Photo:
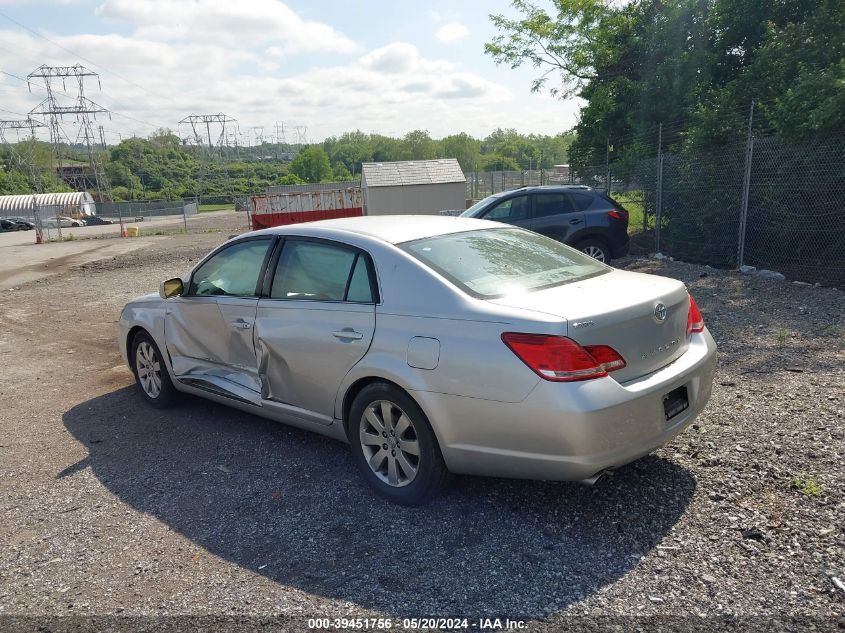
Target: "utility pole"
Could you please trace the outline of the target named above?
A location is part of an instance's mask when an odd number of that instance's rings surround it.
[[[110,189],[99,153],[95,148],[94,122],[98,114],[111,114],[108,110],[86,97],[84,93],[84,83],[86,78],[95,78],[100,86],[99,74],[79,64],[72,66],[54,66],[42,65],[28,75],[29,82],[35,79],[42,80],[48,96],[29,114],[47,117],[49,122],[51,143],[60,168],[62,164],[60,153],[60,145],[66,137],[62,131],[62,124],[65,116],[74,116],[80,127],[77,137],[77,141],[82,138],[87,150],[89,166],[92,173],[99,203],[110,199]],[[76,80],[76,92],[72,105],[59,105],[54,84],[57,80],[61,80],[63,90],[67,89],[68,80]]]

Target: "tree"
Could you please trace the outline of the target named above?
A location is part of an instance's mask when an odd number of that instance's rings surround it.
[[[610,145],[614,161],[656,150],[657,124],[664,123],[663,148],[676,149],[692,146],[705,150],[736,140],[744,134],[750,102],[756,100],[755,122],[794,140],[845,127],[845,39],[841,36],[845,17],[845,3],[838,0],[780,0],[776,2],[737,0],[645,0],[624,3],[601,0],[553,0],[550,12],[526,0],[515,0],[512,4],[519,14],[516,19],[494,14],[490,19],[499,32],[484,48],[496,62],[514,68],[529,64],[540,71],[531,88],[562,97],[578,96],[584,100],[569,161],[579,167],[604,163]],[[525,167],[526,148],[512,142],[517,139],[507,130],[492,134],[486,149],[513,158]]]
[[[439,154],[444,157],[457,159],[464,172],[476,171],[481,149],[481,142],[465,133],[451,135],[443,138],[440,142],[440,150]]]
[[[402,145],[401,160],[425,160],[437,158],[437,148],[436,144],[431,138],[428,132],[423,130],[416,130],[406,134],[402,140]]]
[[[319,145],[312,145],[301,150],[290,164],[290,172],[307,182],[312,183],[318,183],[332,178],[332,171],[328,156],[324,150]]]

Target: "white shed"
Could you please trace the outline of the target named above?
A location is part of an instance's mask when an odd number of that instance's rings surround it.
[[[445,210],[464,210],[466,205],[466,180],[457,159],[438,159],[431,160],[366,163],[362,165],[362,185],[366,215],[411,214],[437,214]]]

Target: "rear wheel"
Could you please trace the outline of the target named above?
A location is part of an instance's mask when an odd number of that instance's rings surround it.
[[[603,263],[609,263],[611,259],[611,254],[609,248],[601,241],[594,239],[586,239],[577,243],[576,248],[579,250]]]
[[[428,421],[420,408],[409,395],[397,387],[384,383],[375,383],[364,388],[358,395],[351,406],[348,423],[348,435],[354,460],[366,481],[380,494],[397,503],[404,505],[420,505],[435,495],[449,476],[435,436]]]
[[[145,332],[140,332],[134,337],[132,345],[133,355],[132,369],[142,396],[149,404],[157,408],[165,408],[173,404],[178,393],[173,385],[159,349],[151,337]]]

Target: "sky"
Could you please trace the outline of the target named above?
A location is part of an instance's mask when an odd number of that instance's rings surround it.
[[[269,141],[283,122],[287,141],[315,142],[353,129],[397,136],[416,129],[426,130],[435,138],[463,131],[481,138],[500,126],[528,133],[557,134],[575,125],[579,104],[576,100],[562,101],[529,91],[537,69],[497,66],[482,48],[496,34],[488,17],[491,12],[515,15],[507,0],[428,1],[424,2],[373,0],[115,0],[0,0],[0,119],[21,118],[47,96],[41,79],[27,87],[26,75],[41,65],[83,65],[100,75],[85,80],[85,96],[113,112],[111,116],[97,116],[109,144],[129,135],[145,136],[163,126],[187,137],[192,130],[178,121],[191,114],[224,113],[236,119],[241,143],[254,143],[261,135]],[[60,105],[68,105],[77,87],[58,83]],[[72,136],[74,124],[68,119],[66,133]]]

